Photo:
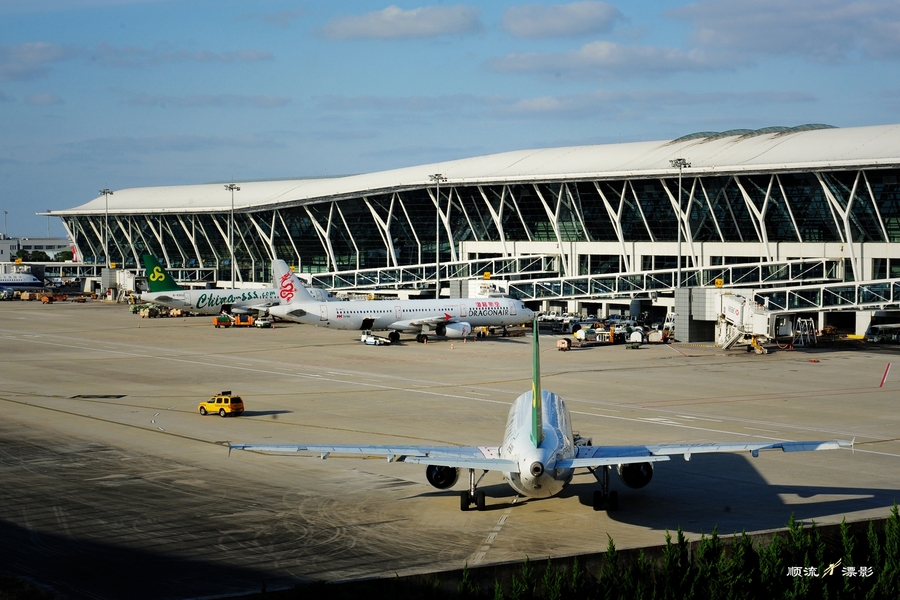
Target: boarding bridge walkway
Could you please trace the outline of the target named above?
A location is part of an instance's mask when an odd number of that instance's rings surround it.
[[[843,282],[844,268],[842,259],[806,259],[801,260],[704,267],[681,268],[680,285],[676,285],[678,278],[678,270],[674,269],[576,277],[560,277],[510,282],[509,295],[523,301],[544,300],[597,300],[627,298],[632,299],[650,298],[654,293],[673,292],[676,287],[708,287],[735,288],[792,287],[810,283]]]
[[[748,296],[769,311],[775,313],[794,313],[847,310],[880,310],[900,308],[900,278],[858,282],[825,283],[765,289],[748,290]]]
[[[435,262],[425,264],[312,274],[312,285],[330,290],[349,291],[368,291],[377,289],[402,288],[422,289],[428,287],[433,287],[435,279]],[[487,272],[492,277],[500,279],[518,279],[527,277],[558,276],[559,255],[525,255],[513,257],[481,259],[440,263],[440,278],[441,282],[457,280],[482,279]]]

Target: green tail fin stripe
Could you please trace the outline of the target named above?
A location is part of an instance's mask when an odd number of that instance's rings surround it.
[[[540,379],[539,335],[538,320],[534,318],[533,327],[533,357],[532,408],[532,426],[531,441],[534,443],[535,447],[539,447],[543,440],[542,413],[542,393]]]
[[[152,293],[174,291],[184,289],[178,285],[168,272],[164,269],[157,259],[151,255],[143,255],[143,261],[145,266],[148,284]]]

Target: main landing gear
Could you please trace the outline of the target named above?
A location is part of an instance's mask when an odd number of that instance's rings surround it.
[[[428,339],[428,336],[424,334],[417,334],[416,337],[416,342],[421,343],[427,343]]]
[[[388,336],[389,340],[394,344],[398,343],[400,340],[400,333],[396,331],[391,331]]]
[[[468,511],[473,502],[479,512],[485,510],[486,504],[486,497],[484,491],[476,490],[477,485],[488,471],[486,469],[476,483],[475,478],[475,469],[469,469],[469,490],[460,493],[460,507],[461,511]]]
[[[593,492],[593,510],[598,511],[606,510],[609,511],[614,511],[618,510],[618,495],[617,491],[609,491],[610,466],[601,466],[601,467],[589,469],[601,485],[601,490]]]

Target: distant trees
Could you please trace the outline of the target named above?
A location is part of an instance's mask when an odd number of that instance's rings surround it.
[[[24,262],[50,262],[51,260],[50,256],[45,251],[28,251],[23,249],[19,249],[16,254],[15,257],[22,260]]]

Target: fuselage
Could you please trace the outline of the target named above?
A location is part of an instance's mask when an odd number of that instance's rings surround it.
[[[465,322],[474,327],[498,327],[521,324],[533,320],[533,312],[518,300],[507,298],[485,299],[471,299],[327,302],[307,302],[281,305],[270,310],[271,315],[291,320],[335,329],[360,330],[426,331],[436,329],[441,322]]]
[[[543,390],[541,394],[542,404],[541,408],[543,439],[536,448],[531,438],[532,428],[532,392],[525,392],[517,398],[510,410],[500,454],[501,459],[513,460],[519,465],[519,473],[504,473],[512,488],[521,495],[533,498],[546,498],[559,493],[571,480],[575,469],[558,469],[554,466],[559,459],[574,458],[576,452],[570,414],[563,400],[553,392]]]
[[[203,314],[217,314],[222,312],[223,306],[229,306],[235,308],[265,305],[279,301],[278,290],[274,288],[262,288],[258,289],[224,289],[180,290],[142,293],[140,298],[144,301]]]
[[[0,274],[0,287],[15,289],[32,288],[43,288],[43,282],[31,274],[23,273],[16,273],[14,274]]]

